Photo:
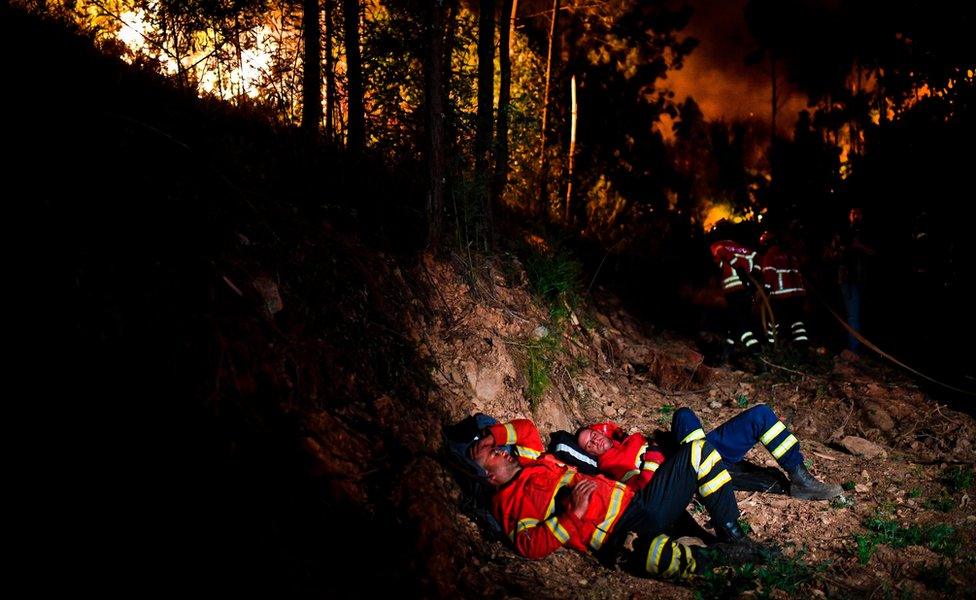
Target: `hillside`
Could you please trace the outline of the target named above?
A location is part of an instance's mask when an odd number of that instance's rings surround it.
[[[309,152],[292,131],[185,93],[91,50],[84,39],[4,8],[5,71],[18,85],[11,119],[8,200],[15,209],[17,241],[15,370],[30,392],[15,402],[27,460],[17,461],[28,533],[15,541],[38,592],[62,588],[111,595],[181,594],[363,596],[394,592],[407,597],[680,597],[725,595],[759,585],[771,595],[956,597],[975,576],[972,487],[976,423],[871,358],[817,354],[755,374],[705,366],[692,342],[634,319],[611,291],[599,288],[576,304],[539,293],[537,264],[552,254],[542,241],[510,226],[493,255],[421,250],[414,235],[421,198],[407,174],[321,148]],[[784,545],[790,558],[763,575],[727,574],[690,587],[636,579],[567,550],[537,563],[520,559],[502,542],[486,538],[464,509],[459,487],[441,456],[442,427],[478,410],[505,419],[528,416],[546,433],[609,418],[634,431],[664,427],[675,407],[691,406],[710,427],[760,401],[772,405],[800,437],[815,475],[852,486],[844,502],[804,502],[772,494],[740,494],[739,503],[756,539]],[[860,457],[839,448],[852,435],[869,441]],[[311,195],[306,178],[330,183]],[[391,188],[404,202],[387,204]]]

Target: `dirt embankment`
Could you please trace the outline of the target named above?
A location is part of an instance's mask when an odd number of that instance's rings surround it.
[[[599,293],[585,315],[571,314],[562,333],[553,333],[548,312],[536,303],[523,283],[490,264],[477,266],[490,277],[465,278],[472,265],[424,258],[413,277],[427,283],[426,316],[409,323],[410,335],[429,364],[432,381],[428,402],[450,421],[480,410],[501,419],[531,417],[544,435],[558,429],[573,430],[590,421],[613,419],[633,432],[667,428],[672,410],[683,405],[694,409],[710,429],[755,403],[768,403],[798,435],[814,475],[850,488],[842,502],[806,502],[779,495],[738,493],[743,516],[758,540],[786,546],[788,556],[821,573],[793,582],[767,583],[759,589],[809,589],[814,595],[867,597],[893,593],[945,598],[961,592],[976,573],[972,557],[976,520],[970,498],[976,427],[970,417],[945,407],[897,373],[868,359],[811,354],[809,361],[783,366],[771,359],[767,373],[759,375],[706,366],[690,343],[637,323],[610,295]],[[442,592],[499,594],[516,597],[690,597],[696,588],[638,579],[599,565],[594,559],[564,550],[542,561],[524,561],[502,544],[488,540],[459,508],[457,487],[442,466],[431,460],[417,459],[416,478],[403,486],[408,513],[418,521],[434,587]],[[538,338],[540,325],[559,337],[560,350],[550,368],[550,386],[535,403],[527,400],[526,349]],[[755,449],[748,458],[759,464],[776,465],[767,452]],[[930,532],[951,532],[947,545],[931,538]],[[434,452],[438,437],[430,435],[423,444]],[[898,534],[914,527],[922,533],[914,537]]]

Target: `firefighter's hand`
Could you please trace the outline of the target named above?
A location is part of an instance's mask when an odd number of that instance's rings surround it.
[[[590,498],[597,486],[595,480],[585,480],[574,486],[572,494],[573,513],[578,519],[582,519],[585,514],[590,502]]]

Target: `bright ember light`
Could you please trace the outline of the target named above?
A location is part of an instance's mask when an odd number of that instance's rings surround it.
[[[118,39],[124,43],[128,48],[134,52],[138,52],[146,47],[145,36],[148,30],[148,25],[144,18],[145,12],[140,10],[138,11],[129,11],[125,12],[120,15],[121,27],[116,35]]]

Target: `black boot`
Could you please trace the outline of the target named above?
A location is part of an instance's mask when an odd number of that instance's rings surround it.
[[[715,524],[716,536],[720,542],[730,544],[741,544],[752,545],[753,541],[749,537],[740,527],[736,521],[730,521],[723,524]]]
[[[790,495],[795,498],[811,500],[827,500],[843,494],[843,489],[840,485],[834,484],[826,484],[813,477],[802,463],[787,471],[791,483],[790,488]]]

